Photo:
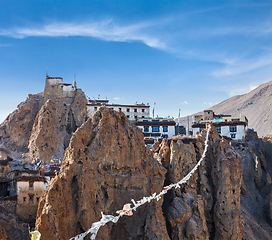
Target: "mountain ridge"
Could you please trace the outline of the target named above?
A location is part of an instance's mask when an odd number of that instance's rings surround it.
[[[258,134],[259,137],[263,137],[271,133],[272,133],[272,108],[271,110],[272,102],[272,81],[262,84],[253,90],[248,93],[234,96],[223,101],[207,109],[212,110],[217,114],[229,114],[233,116],[238,116],[243,115],[247,117],[248,121],[248,127],[255,130]],[[193,123],[193,116],[202,114],[203,111],[179,119],[180,125],[188,126],[188,117],[190,117]]]

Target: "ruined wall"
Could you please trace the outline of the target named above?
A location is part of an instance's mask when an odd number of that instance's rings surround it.
[[[64,84],[63,82],[63,78],[59,77],[51,77],[47,76],[46,78],[44,91],[43,93],[43,97],[47,99],[52,98],[57,98],[59,99],[64,98],[69,98],[67,99],[65,100],[68,101],[70,104],[71,99],[69,99],[70,98],[74,98],[76,94],[76,86],[74,86],[71,84]]]
[[[43,195],[44,191],[44,182],[42,181],[34,181],[32,187],[30,187],[30,182],[28,181],[18,181],[17,184],[17,204],[16,213],[20,219],[21,219],[27,222],[31,222],[35,221],[36,216],[39,202],[41,196]]]

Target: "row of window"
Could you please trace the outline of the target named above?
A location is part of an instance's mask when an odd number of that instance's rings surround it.
[[[138,109],[134,108],[134,112],[138,112]],[[140,112],[145,113],[145,109],[141,109],[142,111]],[[125,111],[130,112],[130,108],[126,108],[128,109]],[[96,112],[98,108],[96,107],[94,107],[94,109]],[[122,111],[122,108],[119,108],[120,111]],[[110,108],[113,109],[115,108]]]
[[[130,112],[130,108],[127,108],[127,112]],[[134,108],[134,112],[137,112],[137,110],[138,109]],[[142,113],[146,112],[145,111],[145,109],[142,109]],[[121,108],[118,109],[121,110]]]
[[[34,196],[30,195],[32,196],[29,196],[29,204],[34,204]],[[26,203],[26,201],[27,197],[23,197],[23,202]],[[38,204],[39,200],[39,197],[36,197],[36,201]]]
[[[152,132],[160,132],[160,126],[152,126]],[[163,132],[168,132],[168,126],[162,126],[163,130]],[[149,132],[149,126],[144,126],[144,132]]]
[[[229,126],[229,131],[232,132],[237,132],[237,127],[235,126]],[[218,133],[221,133],[221,127],[218,127],[217,129]]]

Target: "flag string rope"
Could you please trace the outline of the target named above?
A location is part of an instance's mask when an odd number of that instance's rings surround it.
[[[188,181],[192,175],[197,169],[205,157],[207,151],[208,145],[208,138],[211,126],[209,125],[208,124],[208,129],[207,131],[204,145],[205,145],[203,153],[201,158],[192,170],[182,179],[178,182],[174,184],[173,183],[169,185],[164,187],[162,191],[158,194],[154,193],[150,196],[148,197],[144,197],[136,202],[132,198],[131,201],[134,205],[132,208],[130,203],[124,205],[122,210],[119,210],[115,212],[119,215],[115,216],[109,215],[104,215],[102,211],[101,213],[102,217],[98,222],[93,223],[90,229],[89,229],[85,232],[78,235],[74,237],[70,238],[70,240],[83,240],[85,236],[86,236],[90,233],[92,233],[91,237],[90,239],[94,240],[96,237],[99,230],[101,226],[103,226],[109,222],[111,222],[116,223],[119,219],[121,216],[125,215],[129,216],[133,215],[133,210],[136,211],[136,209],[142,205],[155,199],[158,201],[165,194],[171,189],[175,187],[176,188],[180,188],[180,186]]]

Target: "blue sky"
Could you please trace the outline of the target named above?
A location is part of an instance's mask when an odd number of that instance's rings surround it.
[[[246,93],[263,83],[272,80],[272,4],[268,1],[181,1],[103,0],[70,1],[32,0],[0,0],[0,79],[1,84],[0,105],[0,123],[15,109],[18,104],[26,99],[29,93],[34,94],[43,91],[47,69],[50,76],[62,76],[65,83],[72,83],[76,72],[77,85],[91,98],[95,97],[108,98],[110,102],[123,104],[148,103],[152,106],[156,102],[155,114],[164,117],[170,116],[177,117],[180,108],[182,117],[205,109],[234,95]]]

